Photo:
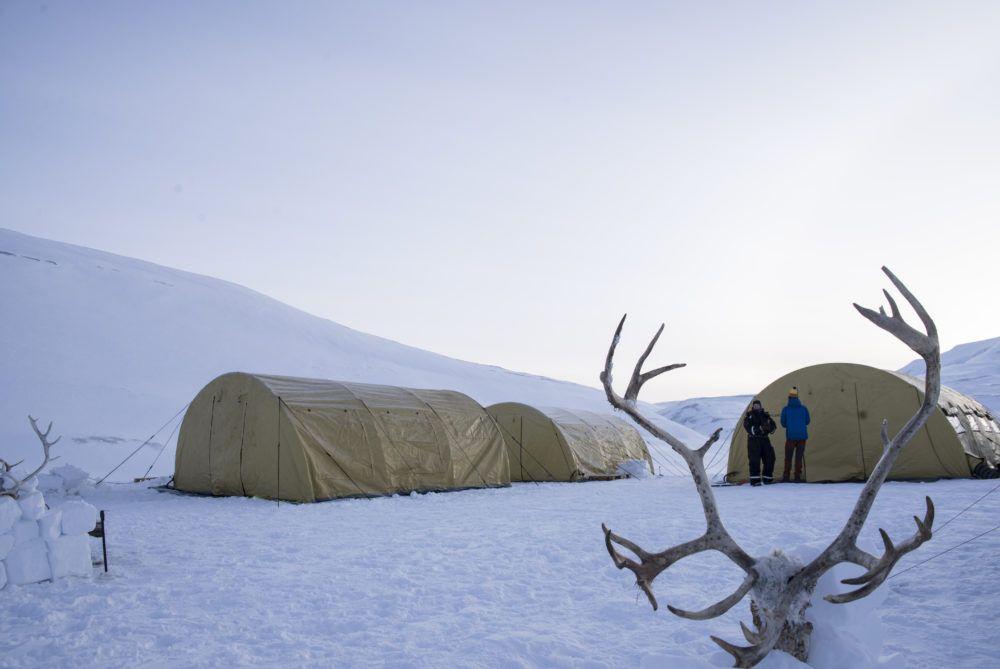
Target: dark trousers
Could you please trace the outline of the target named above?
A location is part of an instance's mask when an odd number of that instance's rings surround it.
[[[748,450],[750,478],[751,485],[760,485],[762,482],[768,484],[773,481],[773,473],[775,462],[775,452],[768,438],[757,438],[751,437],[748,441]],[[761,464],[763,464],[763,477],[761,471]]]
[[[806,440],[787,440],[785,446],[785,455],[783,475],[782,479],[788,482],[793,455],[794,453],[794,480],[798,482],[802,480],[802,474],[804,463],[804,452],[806,444]]]

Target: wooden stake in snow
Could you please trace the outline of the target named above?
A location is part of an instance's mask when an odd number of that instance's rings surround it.
[[[807,565],[799,564],[778,550],[767,556],[752,558],[731,538],[720,517],[704,465],[704,457],[722,429],[716,430],[704,445],[694,450],[646,418],[636,406],[641,387],[654,377],[685,365],[673,364],[643,373],[642,368],[664,328],[662,324],[636,364],[624,397],[617,395],[612,386],[613,357],[625,322],[624,316],[618,324],[600,377],[609,402],[679,454],[687,464],[701,500],[707,528],[702,536],[657,553],[650,553],[602,525],[606,547],[617,569],[630,569],[655,610],[659,607],[651,586],[659,574],[684,557],[710,550],[721,552],[744,571],[747,577],[735,592],[703,610],[692,612],[667,605],[671,612],[687,619],[702,620],[721,616],[750,593],[755,630],[741,623],[742,633],[750,645],[739,646],[713,636],[714,641],[733,656],[736,667],[753,667],[776,647],[804,660],[808,657],[811,626],[804,616],[819,578],[838,563],[853,563],[868,569],[862,576],[842,580],[844,584],[861,586],[852,591],[824,598],[833,603],[845,603],[864,597],[884,582],[899,559],[931,538],[935,507],[927,496],[924,519],[915,517],[916,534],[897,544],[880,528],[885,551],[880,558],[858,548],[856,541],[880,489],[903,447],[922,427],[936,406],[940,390],[940,351],[936,326],[919,301],[888,268],[881,268],[924,324],[925,333],[907,325],[889,291],[884,291],[892,314],[853,305],[863,316],[910,347],[926,362],[925,389],[922,405],[895,437],[890,438],[887,420],[882,423],[883,454],[863,488],[842,530],[828,547]],[[619,553],[618,546],[633,553],[639,561]]]

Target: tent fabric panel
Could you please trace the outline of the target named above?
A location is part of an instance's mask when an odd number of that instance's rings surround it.
[[[644,460],[651,464],[651,458],[641,437],[635,429],[615,417],[582,410],[570,410],[558,408],[543,407],[539,409],[552,420],[562,433],[574,460],[577,478],[611,477],[619,475],[618,466],[628,460]]]
[[[511,481],[571,481],[575,467],[562,437],[552,420],[535,408],[521,403],[509,402],[492,405],[486,409],[499,426],[504,440],[510,466]]]
[[[938,405],[952,431],[956,433],[967,457],[971,457],[975,463],[984,462],[994,467],[1000,466],[1000,423],[983,404],[974,399],[948,387],[942,387]],[[923,392],[923,380],[897,372],[891,373],[912,385]]]
[[[212,411],[214,402],[212,387],[208,385],[198,393],[186,411],[179,431],[175,459],[174,481],[177,488],[207,495],[211,492],[210,468],[208,463],[212,416]]]
[[[619,476],[618,465],[627,460],[644,460],[653,472],[652,459],[641,436],[636,429],[616,417],[593,412],[549,407],[534,407],[519,403],[510,402],[493,405],[487,409],[500,426],[507,445],[512,480],[565,481]]]
[[[285,407],[287,422],[294,430],[308,465],[309,477],[314,501],[355,496],[363,497],[384,494],[385,482],[385,466],[381,459],[382,451],[379,440],[369,437],[376,432],[373,420],[368,412],[348,409],[329,409],[318,407],[305,410]],[[281,483],[283,493],[287,493],[289,483],[283,472]]]
[[[211,485],[211,495],[243,495],[240,473],[240,461],[243,431],[248,399],[247,394],[235,384],[220,384],[213,398],[209,460],[209,470]]]
[[[511,479],[505,443],[495,423],[484,411],[479,413],[461,412],[438,409],[434,410],[451,445],[451,484],[456,487],[493,487],[508,484]]]

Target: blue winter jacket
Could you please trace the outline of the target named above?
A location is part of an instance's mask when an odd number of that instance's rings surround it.
[[[807,407],[803,405],[797,397],[790,397],[787,406],[782,409],[780,416],[780,423],[786,430],[786,439],[791,440],[804,440],[808,439],[807,425],[810,423],[810,416]]]

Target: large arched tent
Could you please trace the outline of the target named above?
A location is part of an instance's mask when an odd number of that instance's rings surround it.
[[[800,398],[810,411],[809,438],[805,452],[805,479],[811,482],[866,480],[882,454],[881,421],[888,419],[890,435],[895,435],[923,402],[924,380],[863,365],[832,362],[799,369],[772,382],[757,396],[779,425],[777,432],[771,437],[778,460],[776,467],[779,476],[783,460],[784,432],[778,420],[781,408],[786,404],[788,392],[793,386],[799,388]],[[925,425],[902,450],[888,478],[906,480],[966,477],[973,476],[982,463],[995,467],[1000,460],[1000,426],[980,403],[950,388],[942,388],[938,406]],[[742,427],[742,414],[734,429],[729,456],[727,479],[731,484],[748,480],[747,436]]]
[[[243,495],[304,502],[346,497],[367,497],[413,491],[432,491],[508,485],[510,480],[505,445],[496,424],[479,404],[461,393],[443,390],[421,390],[334,381],[229,372],[215,379],[199,392],[186,412],[178,438],[174,483],[178,490],[215,495]]]
[[[486,409],[496,421],[506,442],[512,481],[572,481],[590,479],[615,478],[622,475],[619,465],[632,460],[645,461],[652,473],[652,460],[644,441],[636,429],[615,416],[586,411],[554,408],[538,408],[514,402],[491,405]]]

